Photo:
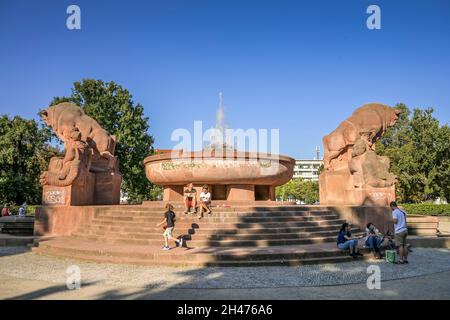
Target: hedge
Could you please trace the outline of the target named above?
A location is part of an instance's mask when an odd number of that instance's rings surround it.
[[[33,215],[35,214],[36,206],[37,205],[29,205],[27,206],[26,215]],[[10,206],[9,208],[13,215],[17,215],[19,210],[20,206]],[[3,206],[0,207],[3,208]]]
[[[437,204],[425,203],[422,203],[418,204],[402,204],[398,206],[402,208],[410,215],[419,215],[442,216],[450,216],[450,204]]]

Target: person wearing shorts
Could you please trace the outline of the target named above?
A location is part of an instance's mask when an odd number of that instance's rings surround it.
[[[395,231],[395,242],[399,249],[399,264],[403,264],[408,263],[408,250],[406,241],[408,234],[406,217],[406,213],[398,208],[396,201],[391,201],[390,205],[392,212],[392,218],[394,223]]]
[[[197,194],[196,189],[193,188],[193,183],[189,183],[183,194],[184,196],[184,201],[185,209],[184,213],[187,214],[190,212],[192,213],[196,213],[197,199]]]
[[[170,250],[169,243],[168,245],[168,240],[172,240],[175,241],[177,246],[182,247],[183,245],[183,240],[182,238],[178,239],[174,237],[173,236],[173,229],[174,231],[176,217],[174,212],[173,211],[174,207],[170,204],[167,204],[166,207],[167,211],[164,214],[164,220],[157,224],[157,228],[158,227],[164,224],[164,230],[165,228],[163,235],[165,243],[163,250],[168,251],[166,250]]]
[[[200,194],[200,214],[199,218],[200,220],[203,216],[203,211],[206,210],[207,214],[211,214],[211,211],[209,207],[211,203],[211,194],[208,190],[208,186],[206,185],[204,185]]]

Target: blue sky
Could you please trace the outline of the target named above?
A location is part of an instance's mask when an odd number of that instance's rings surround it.
[[[226,122],[230,128],[280,128],[280,152],[294,157],[309,158],[313,156],[315,145],[321,145],[321,137],[330,132],[357,107],[368,102],[380,102],[391,105],[402,101],[410,107],[434,107],[439,121],[448,123],[450,118],[450,1],[350,0],[343,1],[195,0],[133,1],[65,0],[43,1],[0,0],[0,113],[37,119],[37,111],[48,104],[54,96],[68,95],[73,82],[85,78],[113,80],[131,91],[135,102],[141,103],[150,119],[150,133],[154,135],[156,148],[171,148],[175,143],[170,141],[171,132],[178,127],[193,130],[193,120],[202,120],[206,129],[214,124],[219,90],[224,93]],[[81,7],[81,30],[67,30],[66,25],[66,7],[75,3]],[[366,26],[366,9],[371,3],[381,6],[381,30],[369,30]]]

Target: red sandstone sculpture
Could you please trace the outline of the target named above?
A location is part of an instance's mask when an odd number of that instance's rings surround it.
[[[324,171],[319,178],[320,186],[320,204],[375,205],[387,205],[390,201],[395,199],[395,176],[389,172],[390,163],[388,158],[375,155],[375,143],[380,139],[387,129],[396,123],[401,111],[382,104],[371,103],[358,108],[349,118],[345,120],[330,134],[323,138],[324,148]]]
[[[118,170],[117,160],[114,156],[115,138],[105,130],[93,119],[86,115],[81,108],[71,103],[61,103],[41,111],[40,115],[48,126],[54,130],[57,135],[65,144],[65,156],[52,158],[49,164],[48,171],[43,172],[40,178],[40,182],[43,186],[43,204],[66,205],[111,204],[118,204],[120,199],[120,192],[121,176]]]
[[[362,106],[354,111],[352,115],[341,123],[336,130],[323,138],[324,150],[324,162],[325,170],[333,170],[341,168],[339,162],[345,163],[350,160],[349,151],[351,155],[352,147],[357,139],[363,138],[369,149],[375,151],[374,143],[379,140],[389,127],[394,125],[398,119],[400,110],[381,104],[375,103],[371,103]],[[332,163],[333,160],[338,160]]]
[[[72,128],[64,132],[64,137],[66,152],[64,158],[54,157],[50,160],[48,171],[43,172],[40,177],[40,181],[41,185],[64,186],[70,186],[80,175],[89,173],[91,157],[88,146],[85,142],[81,141],[81,135],[77,128]]]

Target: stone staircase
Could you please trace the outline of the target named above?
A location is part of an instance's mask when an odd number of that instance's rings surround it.
[[[347,261],[351,258],[336,248],[335,242],[337,233],[343,221],[337,214],[320,207],[294,206],[268,206],[254,207],[238,206],[213,208],[213,214],[200,219],[195,215],[182,213],[182,207],[178,205],[175,209],[177,216],[174,236],[185,239],[185,248],[174,248],[167,252],[161,250],[163,229],[155,225],[163,219],[163,208],[155,206],[124,206],[98,207],[91,224],[81,226],[72,236],[45,241],[41,241],[35,251],[46,254],[52,254],[89,260],[150,265],[194,265],[221,266],[240,265],[244,266],[259,265],[295,265],[325,262]],[[356,235],[358,230],[352,229]]]

